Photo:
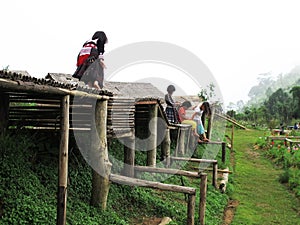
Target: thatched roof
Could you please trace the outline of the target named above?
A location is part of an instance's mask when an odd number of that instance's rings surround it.
[[[164,93],[162,92],[156,87],[150,83],[146,83],[126,82],[119,82],[105,81],[104,83],[104,87],[111,92],[112,92],[116,95],[122,97],[129,97],[137,99],[147,98],[164,99]]]
[[[164,98],[164,93],[160,91],[160,90],[150,83],[146,83],[124,82],[120,82],[104,81],[104,89],[108,91],[108,92],[112,92],[115,96],[139,99],[147,98],[162,99]],[[69,84],[76,84],[79,86],[77,87],[82,87],[86,86],[84,82],[80,82],[78,79],[71,77],[73,76],[69,74],[55,73],[48,73],[48,74],[45,79],[50,79],[59,82]]]

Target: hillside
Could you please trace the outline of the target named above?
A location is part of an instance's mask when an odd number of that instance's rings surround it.
[[[32,134],[19,131],[0,138],[1,145],[0,150],[0,224],[56,224],[56,207],[58,152],[58,136],[54,134]],[[91,189],[91,170],[72,141],[69,156],[68,202],[67,209],[67,224],[84,224],[119,225],[143,224],[143,220],[149,222],[145,224],[155,224],[148,221],[157,221],[157,218],[169,217],[173,220],[171,224],[186,224],[186,200],[183,194],[159,191],[148,189],[112,184],[110,190],[107,211],[102,211],[89,205]],[[215,225],[222,223],[223,211],[227,203],[227,196],[214,189],[209,182],[206,215],[207,224]],[[194,187],[199,191],[199,180],[177,177],[173,176],[164,182]],[[123,147],[115,140],[111,146],[110,156],[113,163],[115,158],[122,158]],[[143,162],[144,154],[137,154],[137,162]],[[114,164],[113,171],[119,170],[118,165]],[[195,201],[199,202],[199,195]]]
[[[275,79],[273,75],[269,73],[261,74],[260,75],[258,79],[259,83],[251,88],[248,94],[250,98],[250,99],[247,104],[248,105],[257,105],[257,104],[262,102],[273,93],[280,88],[284,89],[288,89],[292,86],[300,84],[300,65],[293,68],[289,73],[283,74],[279,74]]]

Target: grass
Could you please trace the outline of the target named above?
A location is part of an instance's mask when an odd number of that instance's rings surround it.
[[[234,140],[235,157],[234,180],[234,188],[235,190],[231,197],[231,198],[239,201],[239,205],[235,213],[234,219],[232,225],[238,225],[245,224],[249,225],[254,224],[278,224],[291,225],[300,224],[299,212],[294,209],[299,209],[300,205],[298,200],[294,195],[290,193],[284,185],[280,184],[278,180],[282,170],[278,168],[275,168],[271,161],[263,157],[261,150],[255,150],[253,146],[259,137],[264,135],[264,131],[258,131],[254,130],[248,131],[240,130],[236,130]]]

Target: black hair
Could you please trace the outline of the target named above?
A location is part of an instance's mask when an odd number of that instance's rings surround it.
[[[99,39],[97,41],[98,53],[101,54],[99,53],[103,54],[104,52],[104,44],[106,44],[108,40],[106,34],[102,31],[96,31],[92,37],[92,41],[93,40]]]
[[[97,33],[96,31],[92,37],[92,40],[94,40],[98,39],[103,43],[105,44],[107,42],[107,38],[106,34],[102,31],[97,31]]]
[[[186,108],[190,108],[192,105],[190,101],[184,101],[181,105],[181,106],[185,106]]]
[[[167,92],[174,92],[176,90],[174,85],[169,85],[167,88]]]
[[[203,113],[206,115],[211,115],[211,108],[209,102],[206,101],[201,104],[205,107],[204,108]]]

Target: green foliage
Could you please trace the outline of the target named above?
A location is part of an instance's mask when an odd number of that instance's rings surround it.
[[[281,166],[284,170],[284,173],[280,175],[279,180],[282,183],[284,183],[288,185],[289,189],[293,190],[294,191],[296,195],[300,197],[300,179],[299,181],[300,173],[300,146],[295,144],[292,148],[285,146],[284,142],[279,142],[270,147],[265,153],[266,156],[272,159],[272,160],[277,166]]]
[[[58,136],[52,135],[50,139],[48,135],[26,135],[20,134],[0,137],[0,224],[56,224],[56,208],[58,152],[59,140]],[[184,194],[141,188],[112,184],[110,190],[107,210],[103,211],[89,205],[91,189],[91,169],[85,162],[78,149],[72,147],[69,151],[69,171],[67,213],[67,224],[113,224],[124,225],[131,224],[141,218],[161,217],[168,216],[172,218],[172,224],[186,224],[186,207],[187,203]],[[227,203],[227,195],[222,194],[209,185],[208,189],[206,218],[207,224],[221,224],[223,211]],[[111,160],[115,160],[113,171],[119,172],[122,166],[115,164],[122,160],[123,146],[117,141],[112,141],[110,154]],[[165,183],[181,185],[183,180],[185,186],[195,187],[199,193],[199,179],[182,178],[173,175]],[[142,163],[145,158],[145,151],[137,155],[137,161]],[[198,208],[199,195],[197,195],[196,212]],[[147,177],[147,173],[142,176]]]
[[[215,85],[212,83],[210,83],[210,84],[205,87],[207,88],[203,88],[198,94],[198,96],[201,100],[202,101],[207,101],[216,95],[215,92]]]

